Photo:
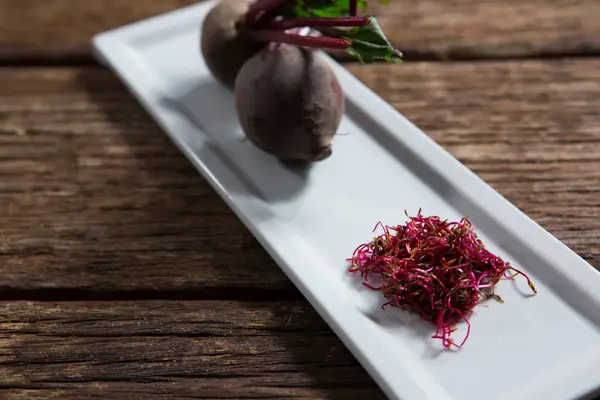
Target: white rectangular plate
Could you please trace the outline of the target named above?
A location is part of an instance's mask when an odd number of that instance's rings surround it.
[[[202,19],[213,4],[212,0],[100,34],[93,39],[96,53],[125,83],[129,89],[238,216],[392,400],[570,399],[590,394],[600,386],[600,273],[507,201],[337,63],[328,58],[346,94],[348,106],[339,131],[348,134],[335,137],[333,155],[304,174],[293,172],[243,139],[233,105],[233,94],[212,80],[200,54],[199,38]],[[382,295],[364,288],[356,277],[347,274],[347,259],[358,244],[372,239],[371,230],[378,221],[391,225],[405,222],[404,209],[414,215],[422,206],[424,214],[457,220],[468,215],[489,248],[531,275],[540,293],[528,298],[525,280],[500,282],[497,292],[506,303],[489,302],[489,307],[478,307],[471,320],[472,334],[461,351],[441,351],[441,341],[432,338],[433,326],[390,309],[381,312]],[[368,188],[385,188],[385,196],[371,196]],[[459,341],[465,332],[463,327],[452,336]]]

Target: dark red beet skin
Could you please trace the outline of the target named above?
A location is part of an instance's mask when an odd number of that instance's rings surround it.
[[[296,161],[320,161],[332,155],[331,142],[338,129],[345,107],[344,98],[340,85],[332,70],[324,58],[313,50],[285,44],[271,43],[247,61],[240,70],[235,81],[235,99],[238,118],[246,136],[259,148],[283,160]]]
[[[250,40],[241,33],[239,28],[245,19],[248,9],[255,0],[221,0],[218,4],[210,10],[203,22],[201,32],[201,51],[207,66],[213,76],[221,83],[229,88],[233,89],[236,75],[246,61],[264,47],[265,43],[258,43]]]

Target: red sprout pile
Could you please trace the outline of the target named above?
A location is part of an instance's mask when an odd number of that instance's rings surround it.
[[[445,349],[451,346],[462,347],[469,336],[470,326],[468,319],[477,303],[491,297],[503,302],[501,298],[494,294],[494,287],[504,276],[507,280],[523,274],[534,293],[538,293],[528,276],[489,251],[475,233],[469,220],[465,218],[458,222],[449,222],[436,216],[423,217],[420,209],[418,215],[410,218],[406,225],[388,226],[378,223],[374,231],[380,226],[384,232],[372,241],[358,246],[351,258],[350,272],[360,272],[364,285],[374,290],[380,290],[388,301],[382,307],[389,305],[420,314],[422,318],[436,325],[436,332],[432,338],[441,339]],[[450,337],[457,323],[463,320],[467,325],[467,333],[461,344],[457,345]],[[377,288],[368,283],[373,274],[382,282]],[[509,270],[515,271],[513,275],[509,275]]]

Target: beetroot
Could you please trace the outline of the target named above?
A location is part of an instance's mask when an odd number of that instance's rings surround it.
[[[332,154],[331,142],[336,132],[344,111],[344,96],[335,75],[323,57],[310,49],[284,44],[272,44],[262,50],[246,62],[240,71],[235,82],[235,97],[237,114],[245,134],[259,148],[283,160],[302,161],[316,161],[325,159]]]
[[[232,90],[237,72],[247,60],[271,41],[289,43],[300,45],[334,49],[344,49],[348,47],[350,41],[334,38],[313,38],[292,34],[285,33],[286,29],[301,27],[307,24],[322,23],[324,19],[298,18],[285,19],[281,21],[271,21],[268,17],[282,7],[289,0],[221,0],[207,14],[202,25],[200,46],[203,57],[210,72],[216,79]],[[325,26],[357,26],[369,21],[367,17],[357,18],[330,18],[325,21]]]
[[[240,30],[243,25],[245,18],[250,6],[255,0],[221,0],[207,15],[202,25],[201,50],[208,69],[216,79],[232,90],[235,78],[239,70],[246,61],[263,47],[264,43],[249,40]]]
[[[336,133],[344,111],[344,98],[341,88],[328,63],[315,49],[343,50],[363,62],[371,62],[377,59],[399,62],[401,54],[390,44],[373,16],[356,16],[359,0],[297,0],[221,0],[205,17],[202,29],[201,48],[206,64],[214,78],[235,91],[237,116],[248,139],[262,150],[286,161],[320,161],[332,155],[332,140]],[[347,7],[351,16],[344,15]]]

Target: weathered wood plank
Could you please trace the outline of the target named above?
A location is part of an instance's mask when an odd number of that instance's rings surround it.
[[[371,379],[311,307],[303,302],[271,302],[267,303],[213,302],[202,301],[180,302],[147,301],[143,302],[76,302],[54,303],[16,302],[1,304],[0,312],[0,387],[15,398],[39,398],[52,394],[59,398],[88,398],[92,395],[100,395],[104,398],[249,398],[340,398],[348,399],[384,398]]]
[[[0,185],[0,296],[23,298],[20,290],[35,290],[25,295],[47,298],[56,294],[39,290],[61,289],[65,298],[90,298],[106,292],[126,298],[136,297],[171,296],[175,298],[244,298],[299,297],[288,280],[230,211],[111,74],[101,69],[0,69]],[[600,104],[600,61],[594,60],[548,62],[416,63],[400,65],[349,66],[350,70],[509,199],[595,266],[600,268],[600,125],[596,116]],[[266,295],[263,290],[277,291]]]
[[[600,49],[600,3],[595,0],[533,0],[526,2],[518,0],[392,0],[388,6],[381,6],[373,0],[369,11],[380,16],[381,25],[395,44],[405,52],[409,58],[416,57],[485,57],[528,56],[544,54],[576,54],[597,53]],[[192,4],[195,0],[101,0],[89,1],[67,0],[20,0],[0,0],[0,60],[90,60],[90,39],[96,33]]]
[[[97,291],[119,289],[189,289],[192,298],[196,289],[227,286],[243,289],[285,289],[291,287],[285,277],[232,213],[111,74],[97,69],[15,70],[0,71],[0,86],[4,89],[0,102],[0,175],[2,182],[0,189],[2,239],[0,243],[2,286],[30,288],[87,288]]]

